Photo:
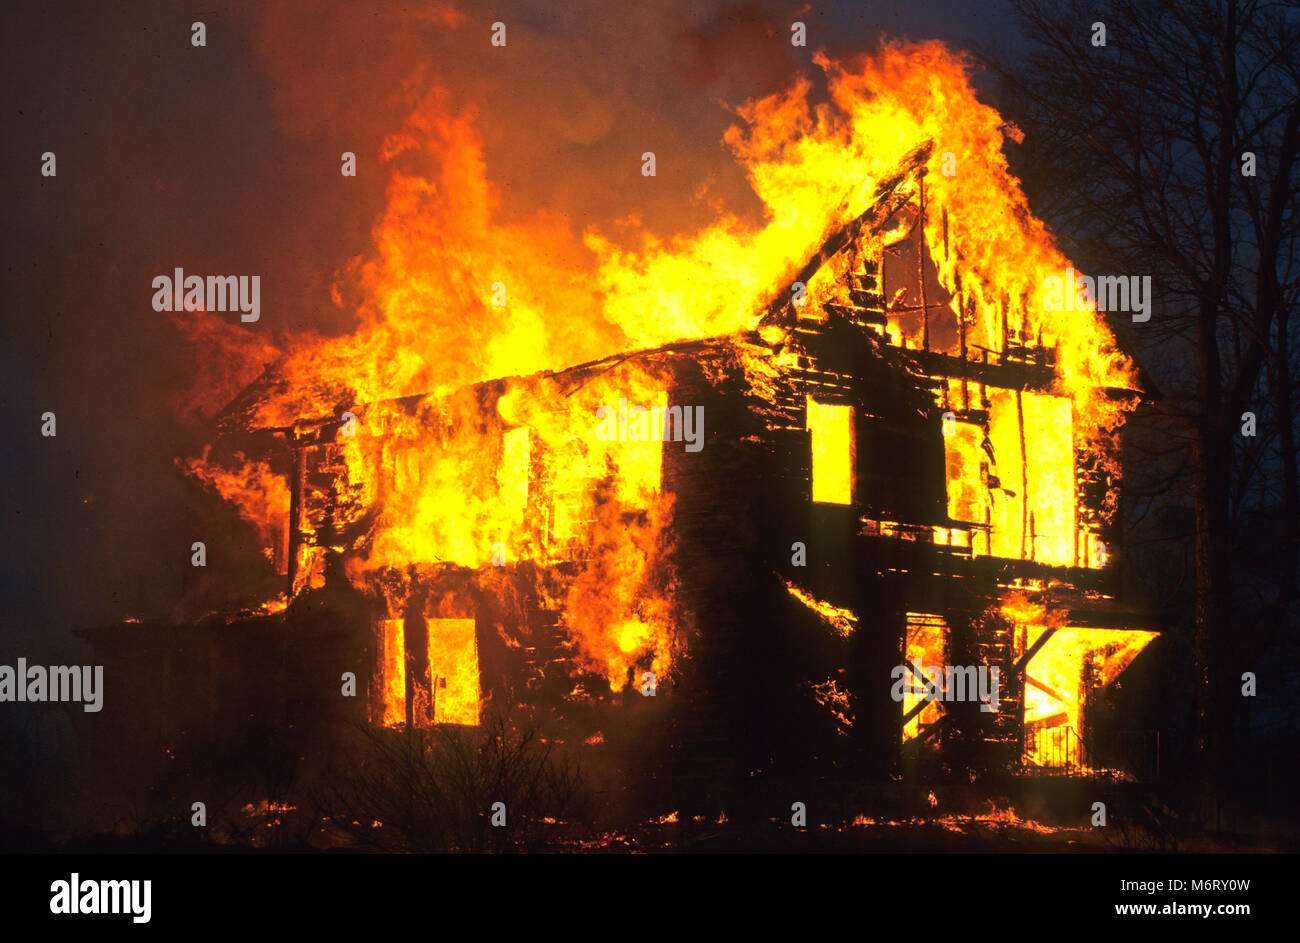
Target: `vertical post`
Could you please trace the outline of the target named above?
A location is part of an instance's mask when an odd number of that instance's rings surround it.
[[[1020,558],[1026,560],[1026,543],[1028,535],[1029,509],[1028,477],[1027,468],[1027,453],[1023,412],[1022,391],[1018,388],[1016,392],[1016,401],[1021,462],[1022,480],[1021,502],[1022,506],[1022,525]]]
[[[412,734],[416,725],[415,700],[415,693],[419,678],[415,671],[415,665],[410,644],[412,632],[407,631],[408,626],[404,617],[403,622],[403,656],[405,667],[404,716],[408,732]]]
[[[1074,490],[1072,506],[1073,524],[1073,566],[1077,568],[1079,564],[1079,550],[1080,520],[1079,509],[1082,496],[1080,486],[1081,454],[1079,449],[1076,425],[1074,419],[1074,403],[1071,399],[1071,450],[1073,467],[1072,486]]]
[[[981,350],[981,359],[982,369],[980,379],[980,405],[981,409],[988,409],[990,405],[987,395],[985,377],[987,373],[988,357],[988,350]]]
[[[1019,735],[1019,750],[1016,763],[1017,769],[1024,769],[1024,759],[1029,747],[1029,732],[1026,727],[1027,692],[1028,688],[1025,678],[1028,672],[1026,665],[1019,674],[1018,679],[1021,694],[1017,711],[1017,716]],[[1013,654],[1018,658],[1018,653],[1027,650],[1028,643],[1026,627],[1016,622],[1013,626]]]
[[[965,305],[960,306],[961,312],[958,319],[959,323],[959,342],[960,356],[962,363],[962,373],[961,377],[963,404],[963,409],[969,411],[970,407],[968,381],[969,370],[967,356],[966,324],[968,315],[973,312],[975,301],[969,298]]]
[[[885,276],[886,272],[886,252],[882,241],[880,254],[879,258],[878,283],[882,301],[881,300],[882,313],[886,319],[886,335],[888,332],[888,323],[890,299],[887,288]]]
[[[920,234],[917,253],[918,258],[919,292],[921,311],[923,321],[922,344],[924,350],[929,352],[930,346],[929,341],[928,310],[926,301],[925,278],[925,262],[928,251],[925,236],[925,216],[926,210],[924,176],[919,179],[919,222]]]
[[[1005,361],[1005,355],[1009,332],[1008,314],[1009,302],[1004,294],[1002,310],[1002,348],[999,355],[1002,360]]]
[[[290,471],[290,500],[289,517],[287,525],[288,537],[286,603],[292,601],[297,573],[299,551],[301,540],[301,523],[304,472],[303,449],[297,444],[293,430],[288,433],[291,460]]]

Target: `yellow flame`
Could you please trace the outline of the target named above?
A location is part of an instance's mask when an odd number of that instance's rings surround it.
[[[660,492],[661,450],[657,444],[603,441],[593,434],[594,409],[624,399],[645,406],[662,402],[668,379],[630,361],[571,390],[557,377],[522,377],[676,340],[754,329],[767,302],[789,292],[791,279],[833,228],[860,214],[906,154],[928,141],[934,145],[926,170],[925,245],[956,317],[970,311],[969,341],[997,352],[1003,326],[1057,347],[1055,396],[1023,396],[1024,424],[1059,433],[1023,467],[1005,395],[995,393],[991,430],[1003,492],[989,493],[970,433],[949,454],[951,516],[994,529],[971,540],[975,550],[1059,564],[1076,560],[1070,427],[1081,442],[1113,425],[1124,407],[1101,393],[1102,386],[1132,388],[1131,369],[1103,321],[1090,311],[1051,312],[1043,304],[1043,279],[1069,267],[1044,226],[1033,217],[1002,153],[1005,130],[1000,115],[976,99],[965,58],[932,43],[885,45],[878,55],[837,62],[816,57],[829,82],[830,101],[814,105],[809,80],[743,106],[725,139],[765,208],[757,223],[728,213],[696,232],[665,239],[631,227],[618,238],[594,229],[579,234],[564,215],[544,207],[524,222],[502,223],[473,115],[437,87],[412,102],[410,117],[383,147],[392,171],[370,258],[352,263],[348,280],[362,297],[356,331],[343,337],[292,337],[276,370],[282,378],[253,410],[252,425],[283,427],[303,417],[334,417],[350,404],[362,414],[356,436],[340,436],[334,446],[353,505],[381,509],[368,550],[350,573],[415,563],[488,567],[503,548],[506,561],[573,562],[578,573],[553,599],[583,658],[618,687],[638,659],[665,671],[671,662],[669,584],[656,570],[664,556],[672,505]],[[809,403],[815,501],[852,501],[852,435],[849,408]],[[288,498],[268,468],[257,468],[255,488],[229,478],[221,491],[272,540]],[[501,379],[500,398],[466,385]],[[1091,561],[1102,552],[1088,533],[1080,542]],[[190,469],[217,481],[205,458]],[[937,235],[947,217],[948,252]]]

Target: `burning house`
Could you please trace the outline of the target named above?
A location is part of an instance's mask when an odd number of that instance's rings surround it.
[[[104,659],[148,656],[165,704],[217,688],[217,675],[257,655],[296,696],[260,699],[267,723],[301,724],[345,710],[393,731],[478,723],[503,705],[545,712],[568,740],[653,764],[678,785],[808,773],[869,778],[1022,774],[1084,774],[1108,768],[1149,776],[1151,753],[1114,747],[1141,719],[1116,717],[1107,693],[1155,634],[1119,596],[1119,427],[1142,390],[1093,306],[1055,312],[1042,304],[1043,274],[1063,271],[1063,259],[1006,176],[969,170],[960,182],[940,171],[947,145],[924,136],[874,178],[850,188],[804,261],[753,276],[765,286],[729,331],[695,332],[558,369],[493,376],[407,396],[369,396],[364,382],[335,385],[305,401],[283,361],[272,365],[216,416],[214,447],[189,467],[255,523],[284,591],[261,612],[160,634],[141,626],[92,633]],[[995,701],[932,683],[934,666],[996,678]],[[356,701],[337,696],[341,671],[355,675]]]

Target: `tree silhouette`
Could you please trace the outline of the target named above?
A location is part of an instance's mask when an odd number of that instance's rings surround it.
[[[983,55],[1003,81],[1004,107],[1025,133],[1025,147],[1012,157],[1036,212],[1050,223],[1072,260],[1095,271],[1153,275],[1155,306],[1150,322],[1112,324],[1165,396],[1135,427],[1133,441],[1147,452],[1147,495],[1178,493],[1192,504],[1195,588],[1192,640],[1196,671],[1196,719],[1202,815],[1216,818],[1229,768],[1234,719],[1241,715],[1240,678],[1293,625],[1297,558],[1300,553],[1294,416],[1296,352],[1290,327],[1300,293],[1296,246],[1300,223],[1295,181],[1300,174],[1300,9],[1293,3],[1240,0],[1011,0],[1031,49],[1026,56]],[[1242,435],[1243,413],[1255,414],[1257,435]],[[1274,544],[1267,554],[1252,551],[1261,539]],[[1105,24],[1105,46],[1096,44],[1097,23]]]

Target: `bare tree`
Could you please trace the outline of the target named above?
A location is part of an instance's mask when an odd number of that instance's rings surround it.
[[[1166,395],[1159,408],[1156,452],[1176,456],[1166,483],[1187,487],[1194,509],[1196,732],[1200,755],[1202,815],[1217,817],[1241,675],[1292,622],[1299,543],[1293,376],[1295,357],[1289,324],[1300,297],[1296,247],[1300,226],[1295,184],[1300,170],[1300,11],[1295,4],[1257,0],[1012,0],[1032,51],[1025,57],[984,56],[1004,80],[1010,110],[1026,134],[1023,175],[1031,202],[1057,233],[1071,258],[1102,271],[1153,272],[1157,307],[1150,323],[1113,325]],[[1277,534],[1275,574],[1262,598],[1244,601],[1241,593],[1260,584],[1241,568],[1234,549],[1267,532]],[[1243,413],[1255,414],[1258,436],[1242,436]],[[1280,517],[1280,526],[1250,531]]]

